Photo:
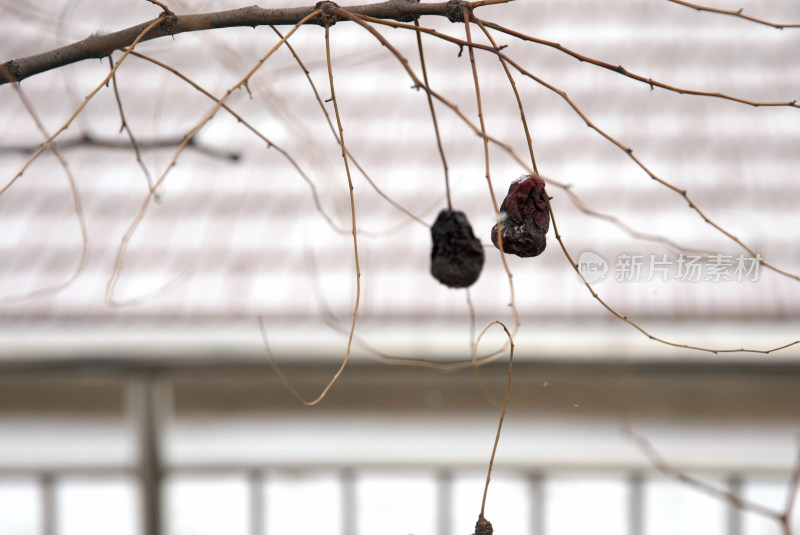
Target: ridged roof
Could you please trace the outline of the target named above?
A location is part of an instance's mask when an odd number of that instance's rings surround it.
[[[222,109],[196,136],[197,145],[182,152],[128,243],[113,296],[122,306],[109,305],[104,296],[123,237],[148,194],[146,179],[127,143],[111,87],[102,89],[58,140],[63,144],[85,135],[123,148],[83,145],[62,149],[79,191],[88,235],[88,258],[78,277],[59,292],[0,305],[0,320],[8,325],[91,320],[220,321],[264,316],[267,322],[323,318],[326,307],[348,327],[356,292],[348,188],[339,148],[307,80],[289,52],[281,48],[243,89],[234,92],[227,104],[286,154],[271,147]],[[684,248],[631,236],[613,224],[579,211],[564,188],[548,185],[560,235],[575,260],[588,250],[607,262],[609,273],[592,287],[623,315],[645,321],[768,321],[794,324],[800,316],[800,282],[760,266],[757,281],[686,282],[675,275],[679,257],[703,252],[735,263],[743,248],[704,222],[680,194],[654,181],[625,152],[590,129],[561,96],[514,71],[529,123],[539,171],[548,179],[566,185],[591,209],[616,217],[637,232],[660,236]],[[492,32],[505,53],[534,75],[564,91],[589,120],[625,146],[656,175],[688,194],[704,213],[779,268],[800,274],[800,108],[756,107],[723,99],[670,93],[576,59],[552,48]],[[356,25],[342,22],[331,28],[334,77],[354,186],[361,279],[361,319],[375,323],[449,321],[467,325],[466,292],[442,287],[429,274],[430,226],[445,203],[444,178],[427,101],[389,51]],[[799,29],[779,30],[732,17],[700,13],[671,3],[639,0],[616,3],[580,1],[517,2],[478,9],[476,15],[651,79],[685,89],[718,92],[753,101],[791,101],[800,97]],[[44,153],[0,199],[0,293],[5,299],[68,281],[82,257],[81,234],[68,181],[55,156]],[[466,212],[487,253],[486,268],[470,293],[479,319],[510,321],[508,279],[489,235],[495,216],[486,180],[482,139],[442,103],[435,104],[450,176],[454,208]],[[175,146],[152,149],[148,144],[178,140],[212,108],[212,101],[172,73],[136,57],[128,57],[116,76],[127,121],[141,146],[142,158],[154,180],[165,170]],[[261,27],[200,32],[142,43],[135,50],[169,64],[215,95],[222,95],[278,40],[272,29]],[[80,4],[39,9],[3,2],[1,59],[33,54],[85,37],[88,32],[118,30],[155,16],[157,8],[143,2],[124,7]],[[534,259],[508,258],[523,326],[547,321],[606,320],[611,316],[577,280],[550,228],[546,253]],[[108,72],[108,61],[90,60],[27,79],[20,85],[50,133],[56,130]],[[502,66],[490,53],[477,51],[484,117],[489,134],[508,144],[525,163],[529,160],[517,106]],[[427,35],[424,40],[430,86],[478,124],[469,54]],[[6,184],[29,158],[18,147],[35,148],[43,140],[12,87],[0,86],[0,175]],[[322,99],[330,98],[321,27],[301,28],[290,41],[305,64]],[[496,146],[489,149],[492,184],[498,203],[525,168]],[[669,262],[665,280],[618,282],[626,256],[640,258],[644,280],[654,259]],[[782,22],[800,22],[800,5],[787,1],[744,8],[747,13]],[[378,28],[405,56],[421,78],[414,36],[406,30]],[[428,18],[420,24],[464,39],[464,26]],[[381,196],[353,164],[355,160],[385,195],[423,221],[415,221]],[[226,2],[205,2],[193,12],[239,7]],[[703,258],[703,280],[714,258]],[[486,43],[477,26],[471,28],[474,39]],[[190,9],[170,2],[179,15]],[[331,102],[323,104],[335,122]]]

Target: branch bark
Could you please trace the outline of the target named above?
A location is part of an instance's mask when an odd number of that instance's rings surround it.
[[[103,35],[94,34],[83,40],[49,51],[21,58],[9,60],[0,65],[0,85],[11,82],[17,82],[34,75],[84,60],[103,58],[115,51],[129,46],[154,19],[119,31]],[[202,14],[180,15],[165,12],[159,17],[164,19],[143,37],[142,41],[189,32],[222,28],[270,25],[294,25],[319,7],[315,6],[268,9],[251,6],[243,8]],[[466,6],[471,9],[486,2],[464,2],[457,0],[435,3],[421,3],[417,0],[388,0],[380,3],[346,7],[347,11],[359,15],[408,22],[425,15],[442,16],[452,19],[453,10]],[[320,17],[309,20],[309,24],[323,24]]]

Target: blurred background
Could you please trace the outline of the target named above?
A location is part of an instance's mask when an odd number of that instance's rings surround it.
[[[513,387],[485,509],[498,534],[780,534],[779,522],[712,497],[659,471],[628,431],[645,438],[672,467],[781,513],[788,499],[800,432],[800,346],[769,353],[694,351],[653,341],[603,308],[573,270],[551,228],[546,252],[534,259],[507,258],[514,286],[488,236],[496,218],[489,188],[499,201],[531,162],[514,93],[497,58],[479,50],[476,59],[487,132],[506,146],[490,145],[488,185],[481,137],[445,104],[434,103],[455,209],[465,212],[487,252],[484,272],[470,291],[445,288],[429,275],[430,227],[446,204],[445,176],[427,100],[389,50],[357,25],[343,22],[331,27],[332,68],[354,189],[361,291],[352,352],[342,376],[318,405],[306,408],[291,394],[287,381],[308,400],[319,396],[346,355],[357,290],[349,191],[339,145],[323,111],[335,124],[321,27],[302,27],[288,40],[310,77],[283,46],[226,102],[247,124],[221,109],[196,136],[148,202],[148,186],[165,172],[181,138],[212,110],[214,102],[172,70],[217,96],[224,95],[280,40],[270,27],[221,29],[144,42],[135,49],[174,70],[130,55],[115,74],[119,103],[140,150],[140,164],[122,124],[114,86],[103,87],[56,142],[67,170],[51,150],[42,153],[0,197],[0,535],[94,534],[171,535],[307,533],[448,535],[473,533],[507,379],[508,353],[502,328],[491,327],[476,349],[486,365],[469,366],[476,334],[499,319],[515,334]],[[629,155],[586,125],[564,97],[514,70],[540,173],[546,177],[560,236],[592,288],[607,304],[657,338],[710,349],[775,349],[800,339],[799,110],[668,92],[578,60],[559,51],[493,31],[492,36],[521,67],[564,92],[590,122],[627,148],[654,174],[687,194],[712,219],[789,277],[756,263],[744,249],[703,221],[680,194],[654,181]],[[661,1],[570,1],[514,2],[476,9],[477,16],[678,88],[723,93],[751,101],[793,101],[800,94],[799,30],[774,28]],[[11,85],[0,86],[0,175],[6,187],[44,139],[28,109],[35,110],[48,134],[56,131],[109,72],[108,60],[90,60],[25,79],[20,86],[29,109]],[[52,0],[31,4],[2,0],[0,58],[23,57],[154,18],[159,8],[146,2]],[[423,40],[429,85],[478,126],[475,88],[467,52],[427,35]],[[800,23],[800,4],[780,1],[716,5],[782,23]],[[411,31],[375,26],[422,77],[416,39]],[[188,2],[167,2],[178,15],[243,7],[230,1]],[[423,17],[420,25],[464,39],[464,25]],[[306,5],[290,0],[265,7]],[[475,25],[472,38],[487,43]],[[285,380],[269,365],[272,355]]]

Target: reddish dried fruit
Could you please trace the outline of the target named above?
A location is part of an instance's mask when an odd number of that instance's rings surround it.
[[[481,515],[480,515],[478,520],[476,524],[475,530],[473,535],[493,535],[493,527],[491,523]]]
[[[522,257],[530,257],[537,256],[545,250],[546,244],[546,234],[549,229],[550,220],[549,205],[549,198],[545,190],[545,182],[537,176],[531,175],[524,175],[519,179],[515,181],[510,185],[508,193],[501,206],[499,223],[492,228],[491,235],[492,242],[499,248],[497,232],[498,224],[500,225],[503,251],[512,254]]]
[[[463,212],[445,209],[441,211],[431,229],[432,244],[431,259],[431,273],[440,283],[453,288],[464,288],[470,286],[478,279],[484,263],[484,251],[480,242],[475,236],[466,216]]]

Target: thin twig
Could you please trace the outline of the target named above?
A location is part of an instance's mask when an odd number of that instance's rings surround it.
[[[630,427],[626,427],[622,429],[634,443],[639,450],[657,470],[666,475],[685,483],[688,487],[726,502],[739,509],[748,511],[780,522],[781,513],[760,504],[750,501],[728,491],[718,488],[687,474],[671,464],[658,452],[648,440],[634,432]]]
[[[267,147],[278,151],[290,164],[294,168],[309,187],[316,211],[320,214],[333,231],[342,234],[349,234],[350,230],[340,227],[322,205],[316,185],[306,172],[288,152],[265,135],[244,118],[226,104],[221,107],[246,128],[266,143]],[[149,56],[133,51],[132,55],[150,62],[172,73],[215,102],[219,100],[214,95],[176,69],[164,63]],[[240,159],[240,154],[224,152],[208,147],[197,142],[196,138],[192,138],[186,147],[213,156],[236,160]],[[157,142],[145,142],[139,141],[139,145],[144,148],[177,146],[182,142],[182,138],[176,139],[162,139]],[[359,231],[363,236],[372,238],[387,235],[399,230],[406,223],[402,223],[396,227],[382,232],[375,232],[360,229]],[[348,151],[348,155],[356,166],[365,176],[367,180],[379,193],[390,201],[395,202],[377,187]],[[113,144],[107,141],[92,138],[86,140],[92,145],[115,148],[121,148],[120,144]],[[429,225],[400,205],[395,203],[397,208],[407,214],[420,224],[429,227]],[[72,140],[60,143],[61,147],[80,144],[80,140]],[[438,205],[438,201],[430,207],[430,211]],[[285,42],[289,49],[293,50],[289,43]],[[332,124],[328,118],[329,125],[333,128]],[[283,38],[282,34],[278,33],[279,37]],[[0,153],[4,148],[0,147]]]
[[[494,29],[516,38],[556,49],[581,61],[610,70],[637,81],[644,83],[652,88],[657,87],[680,94],[717,98],[736,102],[756,107],[789,107],[800,108],[800,104],[796,99],[789,101],[753,101],[717,92],[706,92],[674,86],[632,73],[620,65],[615,65],[586,56],[564,47],[558,43],[530,36],[482,19],[475,18],[487,27]],[[483,50],[500,55],[499,51],[490,46],[476,43],[469,43],[463,40],[430,28],[416,28],[412,25],[405,23],[362,15],[357,15],[364,21],[380,24],[395,28],[400,28],[423,32],[462,47],[468,47]],[[508,56],[502,56],[507,60]]]
[[[755,352],[767,354],[800,344],[800,339],[777,347],[764,350],[740,348],[734,349],[714,349],[672,342],[654,336],[624,315],[618,312],[599,297],[579,271],[578,267],[567,250],[558,232],[551,206],[550,210],[556,236],[567,259],[578,274],[593,297],[605,308],[616,317],[628,323],[650,339],[671,346],[688,349],[692,349],[714,353]],[[342,16],[351,18],[370,31],[385,46],[394,53],[417,87],[429,92],[435,98],[447,106],[477,133],[483,134],[457,107],[448,100],[423,84],[410,67],[407,60],[382,36],[358,17],[340,8],[335,11]],[[507,62],[524,75],[533,79],[563,97],[586,123],[622,149],[653,177],[676,191],[682,191],[686,195],[685,190],[680,190],[655,175],[639,160],[632,155],[633,151],[594,125],[563,91],[537,77],[506,56],[489,46],[489,51],[503,57]],[[708,219],[699,209],[697,205],[693,205],[703,218],[742,246],[746,247],[740,240]],[[375,19],[379,23],[415,30],[414,26],[405,24],[391,23]],[[513,305],[513,282],[511,273],[506,265],[509,282],[512,288],[512,309],[516,316],[516,309]],[[792,278],[800,278],[795,275],[781,272]],[[747,248],[753,257],[757,256],[751,249]],[[762,260],[762,265],[772,266]],[[481,48],[474,43],[471,47]],[[485,136],[491,141],[491,136]],[[471,43],[464,42],[465,46]]]
[[[504,402],[500,417],[491,455],[485,485],[480,513],[480,518],[484,518],[485,508],[490,480],[496,453],[505,416],[508,406],[510,396],[514,350],[514,343],[513,338],[507,327],[501,321],[493,321],[486,326],[477,339],[476,346],[487,330],[494,325],[500,325],[504,330],[508,338],[509,346],[509,353],[508,376]]]
[[[569,98],[564,92],[538,78],[499,52],[495,50],[493,52],[507,61],[519,71],[560,95],[578,114],[588,125],[627,153],[643,169],[652,177],[675,191],[679,192],[701,216],[704,220],[743,247],[754,257],[758,256],[738,238],[708,218],[691,200],[685,190],[680,190],[652,173],[638,158],[634,157],[631,150],[594,125],[585,115]],[[741,348],[735,349],[714,349],[673,342],[654,336],[626,316],[618,312],[599,297],[580,273],[577,265],[568,252],[558,232],[551,206],[551,214],[557,238],[565,255],[575,271],[579,274],[585,285],[595,299],[616,317],[628,323],[650,339],[675,347],[704,351],[713,353],[742,352],[752,351],[766,354],[800,344],[799,340],[777,347],[765,350],[757,350]],[[800,280],[798,276],[773,268],[777,271],[792,278]],[[410,71],[407,62],[400,59],[406,69]],[[412,75],[418,86],[422,86],[418,78]],[[431,94],[438,97],[436,93],[425,87],[426,91],[431,91]],[[485,140],[486,132],[482,129],[481,133]],[[768,265],[765,261],[760,260],[763,265]],[[410,30],[414,27],[405,24]],[[468,50],[472,51],[473,47],[469,46]],[[471,44],[468,37],[467,45]],[[389,25],[395,26],[395,22]],[[461,116],[460,112],[456,112]]]
[[[71,275],[61,283],[27,292],[0,298],[1,303],[16,303],[30,299],[52,295],[62,290],[71,284],[84,270],[89,258],[89,238],[80,193],[73,175],[66,160],[56,144],[51,143],[48,148],[54,154],[65,173],[71,192],[74,212],[78,222],[82,241],[80,257]],[[12,84],[23,105],[35,123],[42,136],[46,139],[50,137],[43,123],[25,94],[18,84]]]
[[[147,0],[147,1],[156,5],[162,8],[163,11],[168,15],[174,15],[174,14],[166,5],[161,2],[157,0]]]
[[[461,10],[464,22],[466,41],[470,46],[467,47],[469,57],[475,92],[480,130],[479,134],[482,140],[484,156],[484,171],[488,186],[494,214],[496,219],[500,217],[500,208],[494,190],[491,178],[489,150],[489,137],[486,130],[481,96],[479,79],[473,47],[473,42],[471,36],[470,14],[469,9],[465,8]],[[506,262],[504,250],[502,244],[502,236],[498,240],[500,256],[511,279],[511,273]]]
[[[330,52],[329,25],[325,25],[326,60],[328,65],[328,75],[332,101],[339,131],[340,146],[349,188],[354,259],[355,263],[356,287],[355,301],[345,354],[340,366],[318,396],[310,401],[306,400],[288,380],[278,367],[269,348],[265,326],[262,316],[258,318],[265,349],[273,369],[290,392],[305,406],[313,406],[319,403],[324,398],[343,372],[348,362],[351,351],[359,309],[361,292],[361,285],[360,281],[361,275],[358,251],[357,226],[353,183],[349,169],[348,161],[341,120],[335,93],[335,87]]]
[[[328,67],[328,74],[331,97],[338,126],[341,151],[348,184],[351,218],[356,285],[355,302],[353,307],[352,320],[349,332],[345,355],[339,368],[317,398],[309,402],[303,401],[303,405],[310,406],[315,405],[321,401],[343,372],[347,364],[351,351],[359,309],[361,293],[361,276],[358,249],[357,224],[353,184],[349,167],[343,129],[336,96],[330,50],[330,26],[326,23],[325,30],[326,59]]]
[[[54,43],[64,43],[68,41],[68,29],[73,23],[72,18],[80,2],[75,1],[63,2],[63,7],[58,17]],[[78,85],[78,69],[65,69],[61,71],[62,73],[62,78],[65,100],[68,106],[73,109],[77,107],[81,100],[81,98],[76,88]],[[90,128],[90,122],[85,114],[80,114],[76,121],[76,129],[80,132],[87,132]],[[64,149],[63,141],[59,146]]]
[[[374,181],[371,177],[355,158],[348,148],[347,153],[348,157],[376,193],[396,209],[405,214],[413,220],[429,229],[429,224],[406,208],[384,192]],[[337,144],[340,144],[340,139],[321,97],[310,75],[310,71],[306,67],[293,47],[287,41],[286,45],[288,49],[292,54],[305,76],[310,86],[318,104],[326,120],[330,130],[335,139]],[[272,26],[272,29],[276,32],[278,36],[283,36],[276,27]],[[405,225],[404,223],[395,229],[390,229],[387,233],[393,232]],[[374,236],[377,233],[368,233],[368,231],[361,231],[366,234]],[[439,205],[438,201],[432,207]]]
[[[573,204],[582,212],[589,216],[609,222],[633,238],[658,243],[663,243],[675,251],[688,252],[710,253],[707,249],[703,248],[690,247],[679,244],[671,239],[661,235],[643,232],[634,228],[620,219],[619,217],[599,211],[589,207],[574,191],[570,185],[561,183],[545,176],[539,175],[549,184],[554,184],[563,190]]]
[[[751,248],[734,235],[709,218],[689,196],[687,191],[672,184],[657,175],[651,170],[639,159],[633,155],[633,149],[628,147],[594,124],[568,96],[565,92],[536,76],[503,53],[493,48],[465,41],[425,28],[416,28],[411,25],[363,17],[363,20],[392,27],[424,32],[461,46],[486,50],[500,57],[522,74],[559,95],[576,113],[584,122],[588,126],[628,155],[650,178],[658,182],[682,196],[693,210],[706,222],[744,249],[748,254],[766,268],[787,277],[800,281],[800,276],[778,267],[761,257]],[[423,86],[416,77],[412,75],[418,85],[446,105],[477,133],[481,131],[454,105],[440,95]],[[522,162],[513,152],[508,145],[488,135],[489,141],[495,143],[511,155],[519,162]],[[486,26],[497,30],[497,25],[481,21]],[[402,65],[409,71],[407,61]],[[563,185],[559,187],[567,188],[569,186]],[[606,220],[613,221],[610,216]],[[401,62],[406,61],[402,57]]]
[[[411,68],[407,59],[387,40],[376,30],[369,25],[361,17],[341,8],[335,8],[331,11],[339,16],[352,20],[369,32],[394,55],[414,82],[414,87],[422,89],[444,104],[454,112],[477,132],[479,131],[467,117],[453,104],[441,95],[424,84]],[[509,284],[510,298],[510,306],[514,319],[514,335],[520,326],[519,314],[516,306],[513,276],[501,250],[501,256]],[[490,193],[492,198],[495,215],[500,210],[490,184]],[[481,131],[485,141],[489,139],[484,130]],[[410,29],[414,29],[414,25],[404,25]],[[373,19],[381,22],[380,19]]]
[[[131,146],[130,142],[114,138],[108,138],[97,136],[93,134],[83,134],[77,137],[65,139],[59,139],[58,146],[62,152],[78,148],[91,148],[130,150]],[[240,153],[221,149],[200,143],[194,137],[188,144],[187,148],[210,157],[233,161],[238,161],[243,157]],[[177,146],[183,141],[182,137],[166,137],[150,140],[137,139],[137,144],[140,150],[164,149]],[[0,145],[0,154],[11,153],[32,154],[38,149],[38,145]],[[133,55],[137,55],[134,51]]]
[[[550,214],[555,236],[566,258],[592,296],[605,308],[614,316],[630,325],[648,338],[666,345],[679,348],[696,350],[715,354],[724,353],[752,352],[756,353],[767,354],[800,344],[800,339],[768,350],[743,348],[733,349],[720,349],[710,348],[678,343],[654,336],[627,316],[620,313],[603,300],[594,290],[579,269],[577,264],[573,259],[566,247],[558,230],[557,224],[552,207],[550,206]]]
[[[185,135],[184,139],[174,153],[164,170],[154,184],[153,190],[157,190],[165,180],[169,172],[177,162],[179,156],[197,134],[215,115],[224,105],[226,99],[237,89],[243,87],[246,83],[272,54],[306,21],[320,14],[321,10],[317,10],[309,14],[291,29],[286,36],[277,43],[263,56],[255,64],[239,81],[226,91],[224,95],[218,99],[212,109]],[[117,301],[113,294],[122,269],[123,260],[131,237],[144,217],[153,198],[153,194],[151,191],[145,198],[137,213],[122,238],[118,247],[112,274],[107,282],[105,296],[106,302],[113,306],[120,306],[134,303],[131,301]],[[123,54],[123,59],[129,53],[130,49]]]
[[[161,17],[154,21],[141,32],[134,40],[130,47],[120,58],[114,65],[111,71],[97,87],[85,97],[83,101],[62,126],[44,142],[40,146],[11,180],[4,187],[0,188],[0,195],[2,195],[25,171],[31,164],[56,138],[60,134],[67,129],[72,122],[80,113],[92,98],[99,92],[101,88],[107,84],[116,71],[127,57],[136,44],[146,35],[149,30],[155,26],[161,21]],[[7,78],[7,76],[0,76],[0,79]]]
[[[263,316],[258,316],[259,327],[262,338],[265,353],[267,356],[271,367],[282,383],[289,391],[293,396],[306,406],[311,405],[292,383],[285,375],[278,365],[269,344],[266,327]]]
[[[516,100],[525,134],[533,171],[534,174],[539,175],[533,148],[532,138],[527,120],[525,114],[523,104],[513,76],[505,60],[501,56],[497,56],[506,74],[513,92]],[[491,44],[497,51],[501,50],[486,27],[477,19],[473,17],[472,20],[477,24],[484,34],[489,40]]]
[[[476,353],[476,345],[474,341],[474,309],[468,300],[470,315],[470,358],[446,362],[441,362],[423,358],[412,358],[389,355],[377,349],[357,334],[353,338],[354,344],[361,348],[366,354],[377,361],[388,365],[411,366],[431,369],[443,372],[447,372],[485,365],[495,360],[502,355],[505,349],[504,347],[494,352],[478,357]],[[314,295],[322,317],[326,325],[336,332],[347,335],[348,329],[335,315],[325,297],[323,292],[316,261],[312,252],[306,249],[305,254],[306,265],[311,276]],[[469,291],[465,292],[469,299]]]
[[[555,42],[527,35],[491,22],[484,20],[480,21],[486,26],[522,40],[550,47],[581,61],[615,72],[629,78],[645,84],[652,88],[657,87],[674,93],[715,98],[732,101],[756,107],[789,107],[800,108],[797,99],[790,101],[756,101],[733,96],[718,92],[711,92],[688,89],[674,86],[645,77],[629,71],[621,65],[614,65],[576,52]]]
[[[689,206],[708,224],[737,244],[762,265],[775,272],[792,279],[800,281],[800,275],[781,269],[765,260],[735,235],[710,218],[689,195],[687,190],[676,186],[657,175],[640,159],[634,155],[633,149],[624,144],[593,123],[565,92],[531,73],[503,54],[497,53],[520,72],[561,97],[585,123],[589,127],[626,154],[629,158],[653,180],[657,182],[683,197]]]
[[[795,508],[796,508],[798,496],[798,492],[800,492],[800,445],[798,445],[794,465],[790,479],[787,492],[783,515],[782,515],[786,530],[789,532],[790,526]]]
[[[791,24],[776,23],[750,16],[743,13],[743,9],[733,10],[728,10],[704,6],[681,0],[667,0],[667,1],[691,8],[699,12],[707,12],[717,14],[733,16],[751,22],[772,27],[778,29],[782,30],[786,28],[800,28],[800,24],[793,23]]]
[[[496,197],[494,191],[491,178],[489,152],[489,142],[486,130],[483,112],[479,80],[473,47],[469,45],[468,52],[473,78],[480,128],[480,134],[482,139],[484,151],[485,176],[489,190],[494,212],[496,218],[500,218],[500,208]],[[498,240],[500,257],[506,271],[509,284],[511,288],[510,299],[510,306],[513,312],[515,320],[515,325],[519,323],[518,313],[516,308],[513,281],[513,275],[508,265],[505,253],[502,244],[502,237]],[[471,15],[470,11],[465,8],[461,11],[464,22],[467,44],[472,44],[470,19]]]
[[[492,183],[490,170],[489,149],[489,141],[487,135],[483,114],[479,80],[474,54],[474,50],[472,46],[468,46],[468,53],[472,70],[480,129],[480,134],[483,142],[485,169],[485,176],[488,186],[494,212],[496,218],[500,218],[500,207],[497,200]],[[498,241],[500,257],[505,269],[510,287],[510,304],[515,320],[515,326],[520,323],[516,306],[513,278],[502,243],[502,236],[498,233],[499,238]],[[466,40],[469,45],[472,44],[470,19],[471,15],[470,11],[465,8],[462,12],[465,28]]]
[[[665,236],[641,231],[634,228],[615,215],[605,213],[590,207],[580,196],[575,193],[572,185],[541,174],[537,175],[548,184],[563,190],[572,204],[580,211],[588,216],[607,221],[633,238],[664,244],[676,251],[691,252],[699,252],[708,253],[706,249],[697,248],[679,244]],[[503,150],[523,168],[529,174],[536,174],[533,168],[520,158],[510,146],[494,138],[489,136],[491,142]]]
[[[479,0],[477,1],[467,2],[469,7],[470,11],[478,7],[488,5],[492,5],[509,3],[515,0]]]
[[[749,255],[755,259],[763,266],[784,276],[800,281],[800,275],[781,269],[760,257],[755,251],[735,235],[711,219],[689,196],[687,190],[679,188],[657,175],[638,158],[633,153],[633,149],[625,145],[593,123],[588,117],[569,97],[564,91],[538,77],[498,50],[490,50],[495,54],[506,61],[522,74],[560,96],[584,122],[588,126],[625,153],[639,167],[652,179],[678,194],[682,196],[692,209],[707,223],[744,249]],[[483,21],[479,21],[486,26],[503,31],[502,27]],[[507,31],[513,36],[518,32]],[[397,26],[393,22],[391,26]],[[409,29],[413,27],[406,25]]]
[[[153,181],[149,170],[142,160],[140,150],[134,135],[126,119],[118,89],[115,72],[111,79],[112,87],[121,122],[120,131],[124,130],[129,138],[130,144],[134,151],[137,162],[142,170],[147,183],[148,189],[154,193],[154,197],[156,201],[160,200],[159,194],[153,190]],[[108,55],[109,66],[113,69],[113,62],[112,55]],[[148,0],[154,2],[156,0]]]
[[[470,351],[470,355],[476,355],[476,340],[475,336],[476,332],[476,314],[474,304],[471,295],[471,290],[466,287],[465,296],[469,320],[469,329]]]
[[[348,233],[349,231],[337,225],[332,216],[327,213],[321,203],[316,186],[309,176],[292,156],[286,150],[279,146],[226,104],[222,104],[222,108],[265,143],[268,148],[278,151],[298,173],[309,186],[314,204],[317,211],[325,220],[331,228],[340,233]],[[134,56],[144,59],[172,73],[180,78],[216,103],[219,99],[192,80],[172,67],[144,54],[133,52]],[[192,147],[198,146],[193,137],[187,146]],[[178,141],[175,145],[181,144]]]
[[[479,80],[473,46],[467,47],[473,77],[479,122],[480,126],[480,132],[483,144],[484,153],[485,175],[489,188],[490,195],[492,202],[495,214],[499,216],[499,205],[493,189],[490,169],[489,148],[483,112]],[[467,44],[472,44],[471,32],[470,13],[465,7],[462,12],[463,17]]]
[[[443,147],[432,97],[427,91],[426,95],[429,107],[438,149],[443,167],[447,203],[449,211],[453,209],[448,166]],[[426,87],[430,87],[425,61],[421,33],[416,31],[417,46],[419,54],[421,69],[424,83]],[[419,29],[419,21],[415,18],[414,25]]]

